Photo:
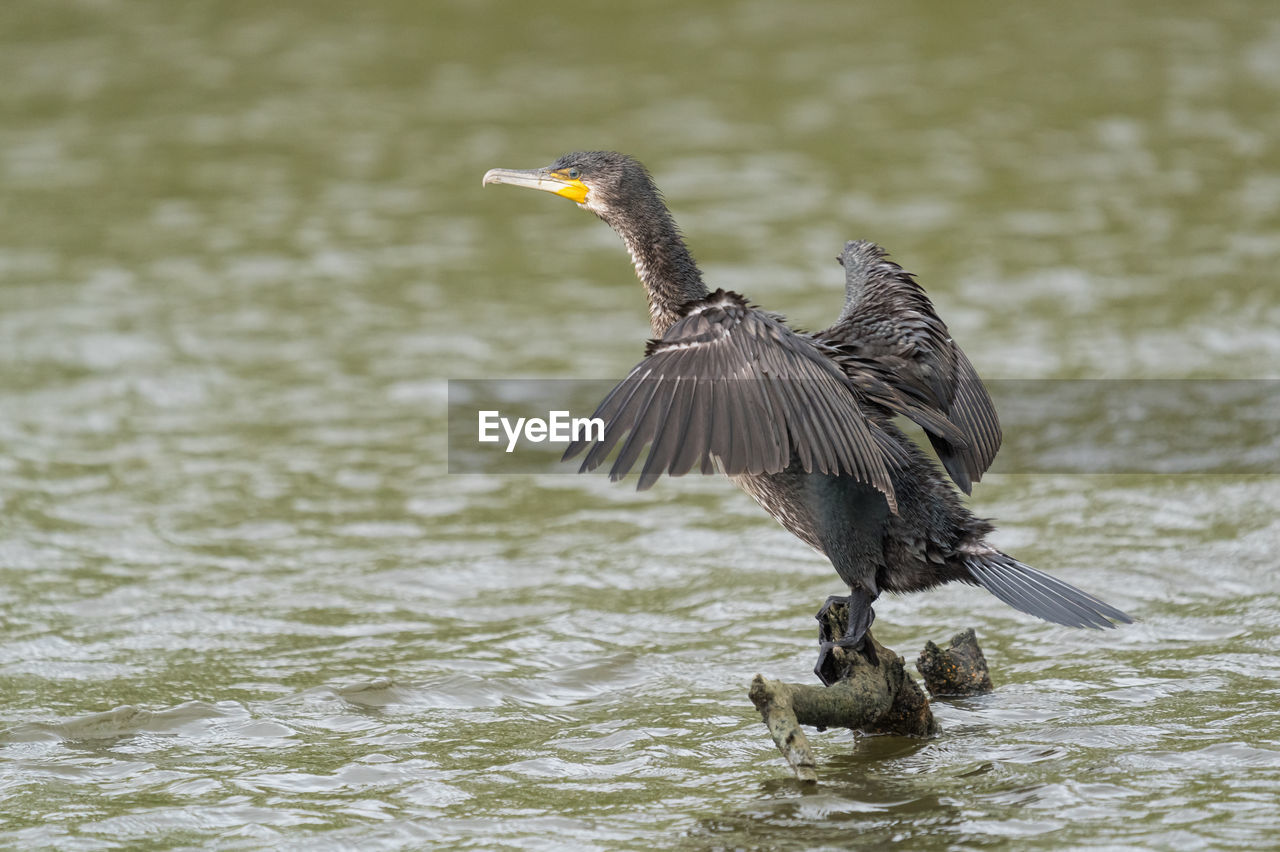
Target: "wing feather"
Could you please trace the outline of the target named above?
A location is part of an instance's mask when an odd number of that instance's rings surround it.
[[[866,397],[818,343],[789,329],[777,316],[756,309],[735,293],[719,291],[692,305],[661,339],[650,343],[645,358],[603,400],[593,415],[606,421],[602,440],[575,440],[564,453],[567,459],[586,451],[581,470],[597,469],[617,450],[610,474],[616,480],[634,468],[646,445],[649,451],[640,472],[639,488],[650,487],[661,474],[681,475],[698,465],[705,473],[718,463],[729,475],[778,473],[797,459],[803,470],[854,476],[880,490],[896,512],[889,470],[902,459],[892,439],[859,407]]]
[[[957,346],[925,293],[912,276],[890,260],[882,248],[865,240],[848,242],[840,258],[846,272],[846,304],[836,325],[814,335],[815,339],[840,351],[839,361],[853,381],[867,389],[869,398],[893,412],[905,415],[924,428],[942,463],[958,486],[967,493],[992,463],[1001,443],[1000,425],[991,398],[963,351]]]

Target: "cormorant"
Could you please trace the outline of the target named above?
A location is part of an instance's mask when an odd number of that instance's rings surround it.
[[[928,456],[891,422],[898,413],[921,425],[953,482],[968,494],[1000,448],[1001,432],[990,396],[919,285],[875,243],[849,241],[839,258],[846,275],[846,303],[835,325],[815,333],[801,333],[731,290],[710,292],[649,172],[633,158],[614,152],[575,152],[539,170],[490,169],[482,181],[534,188],[568,198],[608,223],[623,240],[647,293],[653,336],[640,363],[610,392],[594,414],[606,422],[603,440],[570,444],[565,458],[587,451],[582,470],[595,469],[618,447],[611,475],[621,479],[650,445],[638,486],[647,489],[660,475],[721,468],[789,531],[829,558],[851,594],[826,600],[848,602],[848,632],[834,644],[857,648],[875,616],[871,606],[881,592],[911,592],[955,581],[979,585],[1018,610],[1067,626],[1102,628],[1132,621],[1125,613],[992,547],[985,539],[993,525],[973,516]],[[833,678],[828,641],[814,670],[825,683]]]

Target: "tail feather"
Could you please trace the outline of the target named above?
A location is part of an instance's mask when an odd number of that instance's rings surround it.
[[[1019,610],[1051,622],[1073,627],[1112,628],[1117,623],[1133,623],[1130,616],[1085,592],[997,551],[987,554],[971,556],[964,563],[974,580],[1002,601]]]

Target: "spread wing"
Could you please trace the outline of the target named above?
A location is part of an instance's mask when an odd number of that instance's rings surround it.
[[[927,296],[911,275],[887,258],[883,248],[866,241],[848,242],[840,258],[846,273],[846,304],[836,324],[813,337],[839,350],[839,359],[852,379],[886,384],[894,393],[875,399],[894,411],[906,415],[923,427],[951,478],[966,494],[991,464],[1001,444],[1001,429],[991,398],[966,356],[954,341]]]
[[[790,330],[778,317],[756,309],[738,294],[721,290],[694,305],[660,340],[650,342],[645,359],[606,396],[593,415],[606,422],[602,441],[574,441],[565,452],[566,460],[588,448],[581,470],[597,469],[618,448],[610,473],[616,481],[634,466],[646,445],[650,448],[640,474],[639,489],[648,488],[661,474],[682,475],[697,465],[702,472],[712,472],[717,461],[728,475],[775,473],[785,470],[794,458],[804,471],[853,476],[883,492],[892,510],[897,511],[888,468],[906,463],[902,448],[859,409],[861,394],[819,342]]]

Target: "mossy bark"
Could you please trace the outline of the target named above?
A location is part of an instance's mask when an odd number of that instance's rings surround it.
[[[841,679],[830,687],[785,683],[756,676],[751,684],[750,696],[779,749],[802,782],[816,782],[816,766],[808,739],[800,726],[806,725],[823,730],[834,727],[905,736],[930,736],[938,731],[925,695],[905,669],[902,658],[880,644],[868,633],[869,644],[875,649],[875,662],[859,652],[834,649],[841,672]]]
[[[966,696],[990,693],[993,688],[984,654],[978,644],[974,630],[970,628],[955,635],[947,649],[942,650],[930,640],[917,660],[917,667],[924,679],[930,694],[935,697],[944,696]]]
[[[928,698],[905,669],[903,658],[877,642],[869,631],[866,642],[860,650],[832,649],[834,671],[839,679],[829,687],[777,682],[756,674],[750,688],[750,696],[777,746],[801,782],[816,782],[816,764],[811,746],[801,726],[818,728],[842,727],[866,732],[918,737],[932,736],[940,731],[930,709]],[[991,682],[973,631],[968,629],[952,639],[952,647],[942,652],[930,641],[918,664],[927,679],[938,674],[942,679],[928,681],[934,695],[971,694],[991,690]],[[842,606],[830,607],[820,633],[826,637],[842,635],[846,612]],[[967,692],[936,691],[940,689],[969,688]]]

